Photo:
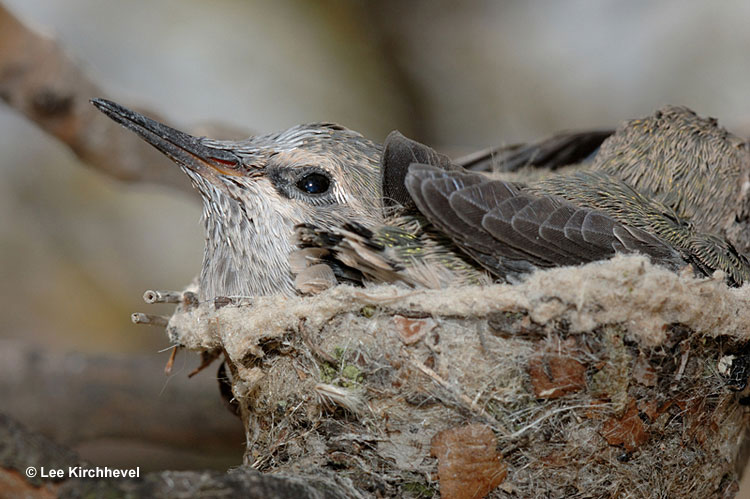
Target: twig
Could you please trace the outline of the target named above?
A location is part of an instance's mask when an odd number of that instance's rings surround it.
[[[136,182],[150,182],[169,185],[185,191],[194,192],[185,176],[166,158],[133,134],[126,131],[96,110],[88,101],[95,97],[108,97],[107,93],[93,83],[75,62],[52,40],[29,29],[0,4],[0,98],[13,108],[69,147],[82,160],[95,169],[119,179]],[[200,126],[200,132],[213,138],[236,139],[246,137],[249,133],[227,126]],[[150,116],[159,119],[156,113],[140,109]]]
[[[282,497],[329,497],[336,499],[364,497],[353,488],[350,482],[339,479],[335,474],[318,471],[302,475],[303,470],[283,475],[264,475],[248,467],[241,467],[228,471],[164,471],[147,473],[138,467],[139,478],[77,478],[66,475],[52,478],[35,473],[42,469],[90,469],[94,465],[81,461],[76,454],[45,437],[26,428],[8,416],[0,414],[0,440],[4,446],[0,459],[0,481],[3,497],[245,497],[249,498]]]
[[[179,449],[186,448],[211,453],[231,453],[235,456],[241,448],[238,444],[242,439],[242,426],[240,420],[230,414],[222,404],[214,376],[199,376],[189,379],[185,375],[173,376],[166,385],[163,376],[164,356],[154,354],[121,356],[58,353],[4,339],[0,344],[0,396],[2,411],[22,421],[27,425],[65,443],[77,443],[94,439],[117,438]],[[54,408],[54,417],[50,417],[50,408]]]
[[[172,349],[172,353],[171,353],[166,365],[164,369],[165,375],[169,376],[171,373],[177,353],[179,349],[179,345],[175,345]]]
[[[165,316],[149,314],[137,312],[131,315],[131,319],[134,324],[150,325],[160,327],[166,327],[168,323],[169,318]]]
[[[183,296],[181,292],[167,291],[163,291],[147,290],[143,296],[144,301],[148,304],[165,303],[177,303],[181,302]]]
[[[210,366],[213,362],[215,360],[221,356],[222,352],[221,350],[214,350],[210,351],[202,351],[200,355],[201,355],[201,364],[187,375],[191,378],[201,372],[206,368]]]

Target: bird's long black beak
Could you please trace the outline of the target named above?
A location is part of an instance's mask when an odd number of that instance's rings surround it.
[[[163,124],[111,101],[103,99],[92,99],[91,103],[106,115],[116,122],[133,131],[157,149],[179,164],[202,175],[210,173],[219,173],[227,175],[241,175],[239,169],[242,164],[240,158],[231,151],[207,146],[204,139],[195,137]]]

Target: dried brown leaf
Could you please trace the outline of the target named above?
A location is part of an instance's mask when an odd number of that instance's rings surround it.
[[[419,341],[437,325],[434,320],[430,318],[422,319],[413,319],[398,315],[394,315],[393,320],[398,334],[404,344],[409,345],[416,343]]]
[[[640,418],[635,400],[631,399],[629,403],[626,411],[621,418],[611,418],[603,424],[601,434],[607,441],[611,445],[622,445],[627,451],[633,451],[648,441],[649,436],[646,426]]]
[[[548,350],[532,357],[529,361],[528,370],[536,397],[546,399],[558,398],[570,393],[582,390],[586,385],[586,366],[573,357],[575,350],[575,343],[566,341],[559,348],[552,351]]]
[[[507,474],[507,467],[497,449],[495,436],[490,427],[484,424],[473,424],[441,431],[432,438],[431,454],[438,459],[438,472],[441,496],[446,499],[483,498],[504,481]]]

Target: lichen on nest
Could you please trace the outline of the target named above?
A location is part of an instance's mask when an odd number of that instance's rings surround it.
[[[418,291],[390,286],[363,288],[339,286],[314,296],[295,298],[273,296],[179,306],[167,327],[171,341],[196,351],[223,351],[232,376],[232,390],[247,432],[245,463],[269,472],[311,474],[318,470],[346,478],[354,493],[424,497],[441,493],[443,497],[521,496],[660,496],[707,497],[735,491],[741,464],[740,448],[746,432],[745,409],[741,404],[747,343],[750,338],[750,287],[728,288],[720,276],[702,280],[664,270],[637,256],[620,256],[606,262],[537,272],[519,284]]]

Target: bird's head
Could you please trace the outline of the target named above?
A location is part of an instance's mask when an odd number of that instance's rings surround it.
[[[256,136],[240,141],[222,141],[192,136],[109,101],[97,99],[92,103],[108,116],[134,132],[176,162],[191,179],[203,198],[206,230],[206,249],[201,277],[201,297],[271,294],[277,292],[292,294],[294,290],[288,264],[289,253],[294,249],[291,239],[296,225],[308,223],[323,227],[354,220],[366,226],[382,219],[380,171],[381,146],[339,125],[323,123],[296,126],[282,132]]]
[[[603,143],[594,161],[594,168],[620,177],[637,189],[661,197],[682,216],[689,219],[701,231],[723,233],[735,223],[737,215],[747,218],[750,211],[750,143],[719,126],[716,119],[699,116],[689,108],[678,106],[664,106],[650,116],[625,122],[616,132]]]

